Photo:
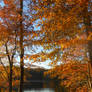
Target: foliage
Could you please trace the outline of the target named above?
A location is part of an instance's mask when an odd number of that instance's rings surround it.
[[[30,60],[37,61],[42,61],[51,60],[51,66],[55,67],[54,69],[49,72],[54,72],[53,76],[58,76],[59,78],[64,80],[63,84],[70,88],[74,88],[78,87],[79,88],[75,90],[79,90],[81,87],[84,88],[90,89],[92,86],[89,87],[90,84],[92,84],[90,79],[91,79],[92,59],[92,34],[91,30],[92,26],[91,27],[92,22],[91,18],[92,12],[91,14],[92,8],[91,9],[92,1],[90,0],[39,0],[29,0],[28,5],[28,6],[24,12],[23,9],[22,5],[20,10],[20,4],[17,0],[13,0],[7,1],[9,0],[4,0],[4,5],[0,10],[0,16],[1,20],[0,24],[0,46],[4,45],[4,44],[8,43],[11,49],[15,46],[16,44],[16,50],[18,57],[21,53],[21,60],[23,61],[25,58]],[[29,53],[24,52],[29,49],[25,48],[30,46],[32,51],[34,46],[40,46],[44,49],[41,52],[30,55],[30,51]],[[34,30],[33,25],[37,24],[36,26],[41,28],[38,30]],[[12,54],[12,50],[11,50],[6,55],[8,56]],[[57,66],[59,62],[60,66]],[[58,69],[59,73],[56,73]],[[76,79],[73,78],[77,77],[76,78]]]
[[[71,90],[73,92],[82,92],[79,90],[84,90],[84,87],[86,89],[85,92],[89,91],[88,90],[88,75],[89,77],[88,72],[88,64],[83,64],[79,62],[74,62],[74,61],[69,63],[63,64],[62,64],[52,69],[47,72],[45,72],[45,75],[50,74],[50,75],[53,79],[53,77],[58,77],[59,81],[60,79],[60,84],[65,86]]]
[[[59,77],[63,75],[68,76],[70,80],[68,81],[69,83],[65,82],[68,87],[72,84],[76,86],[75,84],[79,82],[76,81],[82,81],[83,78],[83,76],[85,81],[84,73],[81,77],[83,70],[85,74],[87,70],[88,72],[88,78],[86,81],[88,83],[91,77],[91,67],[89,66],[86,69],[86,71],[83,69],[81,65],[91,65],[92,59],[92,52],[91,26],[92,22],[91,17],[92,14],[91,13],[92,9],[91,8],[92,3],[91,0],[52,0],[33,0],[35,6],[34,7],[35,12],[37,12],[32,16],[36,16],[36,20],[40,19],[40,21],[37,26],[41,26],[41,33],[43,33],[42,39],[42,45],[44,48],[43,55],[46,59],[42,59],[44,62],[44,60],[49,59],[52,61],[51,65],[55,67],[57,67],[52,70],[55,71],[55,72],[53,76],[58,75],[57,71],[61,71],[60,75]],[[75,80],[74,78],[76,77],[70,73],[74,71],[70,68],[74,66],[72,66],[72,62],[76,62],[79,63],[81,60],[81,63],[76,67],[80,68],[76,71],[80,73],[78,75],[74,73],[77,76]],[[66,70],[66,72],[63,72],[61,67],[57,66],[59,61],[62,67],[63,66],[67,66],[63,68]],[[87,86],[88,91],[92,86]],[[88,85],[92,84],[90,80],[90,84],[89,82]],[[68,75],[68,72],[70,74],[70,78]],[[84,85],[85,87],[84,83],[82,87],[85,88]],[[77,85],[80,86],[80,85],[81,84]],[[88,54],[89,52],[89,56]],[[38,57],[39,59],[39,56]],[[58,67],[60,68],[57,68]],[[71,83],[72,82],[74,83]]]

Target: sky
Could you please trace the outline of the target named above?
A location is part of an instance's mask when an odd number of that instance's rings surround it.
[[[50,60],[48,60],[44,62],[39,62],[35,63],[37,62],[31,64],[39,66],[46,68],[46,69],[50,69],[52,67],[50,66],[49,65]],[[33,25],[34,27],[35,32],[36,30],[40,30],[40,26],[37,27],[37,23],[40,21],[38,19]],[[36,50],[37,53],[42,51],[43,49],[41,46],[37,49]],[[27,7],[24,7],[24,11],[27,11]],[[28,1],[27,4],[25,0],[24,5],[27,6],[27,5]],[[31,62],[29,61],[24,61],[27,62]],[[32,52],[31,54],[33,54]]]

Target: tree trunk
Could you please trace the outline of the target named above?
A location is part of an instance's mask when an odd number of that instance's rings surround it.
[[[10,71],[9,82],[9,92],[12,92],[12,63],[10,63]]]
[[[89,58],[88,65],[88,83],[89,89],[88,87],[89,91],[90,92],[92,92],[92,87],[91,76],[92,62],[92,40],[90,38],[88,41],[88,51],[89,55],[88,53]],[[85,6],[85,7],[83,11],[84,24],[86,28],[86,33],[88,38],[90,34],[91,31],[92,33],[91,24],[91,17],[89,13],[88,8],[90,6],[86,5]],[[92,1],[88,0],[88,4],[89,3]]]
[[[20,87],[19,92],[23,92],[23,86],[24,82],[23,84],[24,80],[24,63],[23,56],[24,58],[24,53],[23,40],[23,29],[22,20],[23,6],[23,0],[20,0],[20,13],[21,17],[20,26]]]
[[[92,32],[91,25],[91,17],[88,11],[88,8],[86,4],[85,7],[83,11],[84,24],[86,28],[86,33],[88,38],[91,32]],[[88,48],[89,58],[91,66],[92,68],[92,40],[90,39],[89,38],[88,44]],[[89,1],[91,0],[87,0]]]
[[[6,49],[6,53],[8,58],[9,64],[9,71],[10,69],[9,74],[9,92],[12,92],[12,69],[13,63],[10,58],[8,49],[7,42],[5,45]]]

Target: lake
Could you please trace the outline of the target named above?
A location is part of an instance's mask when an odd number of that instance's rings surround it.
[[[48,88],[43,88],[39,89],[34,89],[28,90],[24,90],[24,92],[55,92],[54,89]]]
[[[22,92],[68,92],[67,89],[62,86],[58,86],[60,85],[58,83],[53,81],[48,81],[50,82],[46,82],[40,83],[41,82],[37,83],[39,82],[35,83],[37,82],[33,83],[28,83],[25,85],[24,86],[24,91]],[[2,89],[1,87],[0,92],[4,92],[8,89],[3,88]],[[17,88],[12,91],[14,92],[18,92],[19,88]]]
[[[33,83],[26,85],[25,86],[24,92],[67,92],[65,88],[60,86],[59,85],[56,81],[48,81],[50,82],[37,83]]]
[[[38,83],[34,83],[34,86],[32,82],[32,84],[25,85],[24,90],[23,92],[69,92],[66,90],[67,89],[63,87],[58,85],[56,82],[49,82],[45,83],[40,83],[42,84]],[[1,90],[0,88],[0,92],[5,92],[5,90],[8,90],[3,88]],[[14,92],[18,92],[19,89],[15,89],[15,90],[12,91]]]
[[[38,88],[37,85],[36,86],[37,82],[36,84],[32,86],[33,85],[29,85],[30,87],[27,86],[24,90],[24,92],[67,92],[65,88],[64,87],[60,87],[57,83],[50,82],[48,83],[43,83],[42,87],[41,84]],[[28,87],[28,88],[27,89],[27,87]]]

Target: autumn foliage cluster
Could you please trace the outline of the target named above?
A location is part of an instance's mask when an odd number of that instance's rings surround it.
[[[23,87],[24,79],[24,67],[25,65],[24,60],[30,61],[27,63],[34,62],[43,62],[48,61],[49,65],[53,66],[52,67],[47,73],[48,75],[49,73],[51,77],[56,77],[60,80],[60,84],[64,86],[69,89],[69,92],[92,92],[92,0],[26,0],[28,1],[22,0],[1,0],[0,13],[0,55],[1,69],[4,69],[3,76],[5,71],[7,75],[7,72],[9,75],[6,80],[8,80],[9,86],[9,92],[12,92],[13,78],[13,74],[14,70],[13,69],[14,65],[19,64],[20,66],[20,92],[23,92],[22,87]],[[8,71],[7,71],[6,65],[10,66]],[[20,58],[19,62],[18,58]],[[2,73],[0,76],[2,77]],[[39,50],[42,49],[42,51]]]

